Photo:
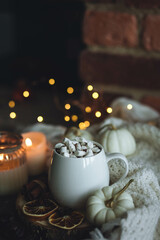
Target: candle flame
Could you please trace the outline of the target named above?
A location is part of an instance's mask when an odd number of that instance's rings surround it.
[[[4,159],[4,154],[0,154],[0,161],[3,161]]]
[[[32,142],[30,138],[26,138],[25,141],[26,146],[28,147],[32,146]]]

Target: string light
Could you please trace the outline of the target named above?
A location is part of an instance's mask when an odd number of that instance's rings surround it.
[[[127,107],[128,110],[131,110],[133,108],[132,104],[128,104]]]
[[[85,126],[86,128],[90,126],[90,122],[86,120],[87,121],[84,121]]]
[[[29,90],[28,92],[27,90],[23,92],[23,96],[27,98],[28,96],[29,98]]]
[[[70,117],[69,116],[65,116],[64,119],[66,122],[70,121]]]
[[[100,111],[96,111],[95,114],[95,115],[97,118],[101,117],[101,112]]]
[[[14,108],[15,107],[15,103],[12,99],[11,102],[10,100],[8,104],[10,108]]]
[[[10,114],[10,118],[15,119],[16,117],[16,113],[15,112],[11,112]]]
[[[42,116],[38,116],[37,119],[38,122],[43,122],[43,120],[44,120]]]
[[[97,92],[93,92],[92,94],[92,98],[97,99],[98,99],[99,95]]]
[[[88,106],[85,108],[85,112],[90,113],[92,109],[90,109],[92,108]]]
[[[73,122],[76,122],[78,120],[78,116],[76,115],[72,115],[71,119],[72,119]]]
[[[86,129],[86,127],[84,122],[80,122],[79,124],[79,128],[82,130]]]
[[[92,85],[88,85],[87,87],[88,91],[92,91],[93,90],[93,86]]]
[[[113,112],[111,111],[113,111],[111,107],[108,107],[106,110],[108,114],[109,112],[109,114]]]
[[[67,103],[66,105],[65,103],[65,109],[68,110],[71,108],[71,105]]]
[[[55,83],[55,79],[51,79],[53,78],[49,79],[49,83],[50,85],[54,85]]]
[[[74,90],[72,87],[68,87],[67,89],[67,93],[70,94],[71,94],[75,91]]]

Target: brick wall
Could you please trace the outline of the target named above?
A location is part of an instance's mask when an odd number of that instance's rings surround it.
[[[160,0],[85,0],[86,9],[84,15],[82,27],[83,41],[86,46],[80,56],[79,67],[80,76],[85,84],[93,84],[95,89],[111,94],[115,97],[121,95],[129,96],[145,103],[160,111]]]

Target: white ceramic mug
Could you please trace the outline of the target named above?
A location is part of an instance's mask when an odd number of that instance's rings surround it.
[[[70,208],[77,209],[83,209],[85,205],[85,202],[90,194],[91,194],[96,190],[109,185],[109,172],[107,163],[111,160],[116,159],[120,159],[124,161],[126,169],[124,174],[121,179],[125,177],[128,173],[128,162],[125,156],[119,153],[115,153],[107,154],[105,153],[103,148],[100,144],[95,142],[95,144],[102,150],[97,154],[91,157],[73,158],[69,157],[65,157],[56,152],[55,149],[53,156],[53,160],[49,170],[49,180],[48,178],[50,190],[54,198],[59,204]]]

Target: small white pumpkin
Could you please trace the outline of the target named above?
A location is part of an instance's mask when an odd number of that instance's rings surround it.
[[[67,129],[64,135],[66,137],[70,139],[70,140],[74,140],[76,136],[77,137],[83,137],[87,140],[93,140],[93,136],[86,130],[82,130],[76,127],[71,127]]]
[[[116,129],[113,125],[107,125],[109,126],[104,126],[103,130],[101,134],[99,134],[99,142],[104,148],[106,152],[111,152],[109,153],[117,152],[121,153],[126,156],[134,153],[136,149],[136,143],[135,139],[131,133],[126,129],[124,128],[120,128]]]
[[[93,195],[89,197],[86,203],[86,216],[89,222],[95,226],[99,226],[105,223],[118,217],[121,217],[128,210],[133,209],[134,207],[133,199],[129,193],[123,192],[126,190],[133,180],[132,178],[121,190],[114,188],[110,186],[105,187],[100,190],[97,190]]]

